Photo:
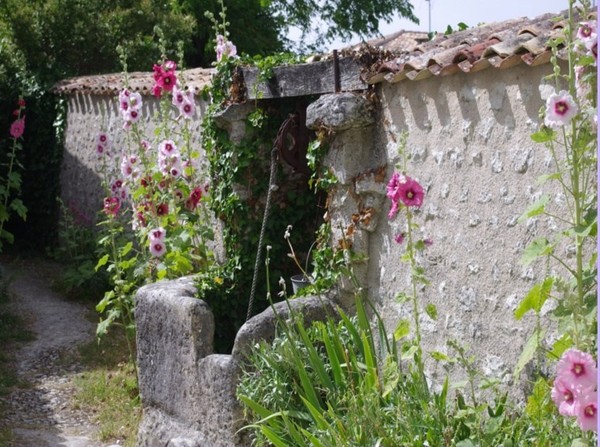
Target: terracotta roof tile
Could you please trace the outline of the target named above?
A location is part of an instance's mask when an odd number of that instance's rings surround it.
[[[125,85],[123,73],[118,73],[70,78],[59,82],[52,88],[53,92],[61,94],[90,93],[98,95],[115,95],[123,89]],[[184,84],[189,88],[197,92],[210,83],[214,70],[210,69],[196,68],[187,70],[183,72],[178,72],[178,76],[183,76]],[[144,95],[150,95],[154,82],[152,72],[134,72],[128,74],[128,81],[130,90],[139,92]]]
[[[459,72],[471,73],[492,67],[502,69],[523,63],[532,66],[548,63],[552,55],[549,41],[561,33],[567,17],[567,11],[554,14],[548,13],[532,19],[526,18],[518,18],[496,23],[491,23],[446,35],[439,35],[429,41],[393,49],[395,56],[392,60],[378,60],[362,74],[367,83],[373,84],[386,81],[392,83],[408,80],[418,80],[433,76],[444,76]],[[377,47],[382,50],[390,50],[386,45],[387,40],[382,39]],[[594,12],[588,18],[596,18]]]

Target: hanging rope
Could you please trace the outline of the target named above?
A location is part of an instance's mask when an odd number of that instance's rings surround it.
[[[270,174],[266,202],[259,238],[253,277],[249,301],[246,318],[246,321],[251,318],[254,304],[259,270],[262,259],[263,243],[266,226],[266,224],[270,210],[272,193],[275,188],[275,179],[277,167],[277,152],[278,154],[277,142],[279,139],[279,135],[271,151]]]

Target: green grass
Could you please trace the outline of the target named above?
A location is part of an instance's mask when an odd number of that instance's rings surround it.
[[[110,442],[121,441],[123,446],[135,446],[137,431],[141,416],[141,409],[135,368],[128,360],[128,350],[124,336],[120,333],[110,333],[99,343],[95,341],[81,347],[79,351],[83,365],[86,371],[78,376],[75,382],[78,388],[75,398],[75,405],[88,410],[93,409],[95,416],[95,421],[99,427],[99,439],[104,442]]]

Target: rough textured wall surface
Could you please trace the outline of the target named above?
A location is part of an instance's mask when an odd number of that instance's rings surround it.
[[[65,133],[65,144],[61,176],[61,197],[64,203],[83,220],[93,224],[96,220],[97,212],[102,209],[104,194],[98,169],[99,165],[96,150],[96,137],[101,132],[106,132],[111,137],[113,151],[124,151],[127,147],[127,133],[123,129],[123,120],[118,108],[118,98],[113,96],[75,93],[67,96],[67,123]],[[153,149],[156,149],[152,116],[157,112],[158,100],[151,96],[143,96],[142,118],[138,123],[147,139],[153,144]],[[200,132],[201,120],[207,104],[196,96],[196,117],[189,122],[192,133],[192,144],[201,147]]]
[[[519,224],[516,219],[552,184],[537,185],[537,176],[554,171],[550,153],[544,146],[533,142],[529,136],[539,127],[539,111],[545,102],[548,88],[542,78],[551,71],[549,65],[538,67],[515,67],[510,70],[456,75],[441,79],[422,80],[417,85],[406,82],[382,87],[381,98],[384,109],[375,129],[377,144],[374,164],[386,163],[386,183],[401,158],[397,138],[400,132],[409,132],[405,152],[410,158],[406,174],[417,179],[426,189],[425,201],[415,220],[421,225],[422,233],[418,237],[431,239],[433,244],[422,253],[421,260],[431,284],[421,291],[422,305],[433,302],[437,307],[439,316],[436,322],[423,313],[420,324],[426,348],[447,352],[445,342],[448,338],[458,340],[473,351],[482,372],[506,382],[511,382],[513,369],[532,328],[532,319],[518,322],[513,317],[514,308],[534,283],[542,278],[543,266],[524,267],[519,261],[523,250],[533,238],[557,230],[557,223],[552,219],[540,216]],[[379,228],[371,234],[369,249],[368,285],[370,296],[378,302],[392,329],[400,317],[408,317],[411,307],[409,303],[399,304],[396,298],[398,292],[407,290],[409,281],[408,266],[398,260],[405,249],[394,241],[394,236],[404,231],[406,223],[401,216],[392,221],[382,218]],[[549,191],[558,206],[563,200],[557,191]],[[387,201],[382,213],[387,214],[391,204]]]
[[[555,169],[549,152],[544,145],[534,143],[530,136],[540,125],[539,112],[551,88],[542,80],[552,67],[546,65],[539,67],[516,67],[502,71],[488,71],[393,84],[383,83],[378,93],[381,108],[374,111],[372,123],[363,118],[366,98],[356,96],[352,107],[346,94],[323,97],[309,107],[307,124],[314,128],[324,125],[336,131],[326,162],[340,181],[332,193],[329,212],[332,223],[334,245],[342,236],[339,229],[352,228],[353,249],[366,259],[354,265],[357,276],[379,308],[391,333],[402,318],[412,322],[412,303],[398,301],[398,294],[410,291],[410,266],[400,260],[406,248],[393,239],[406,230],[406,221],[402,213],[393,221],[386,218],[392,204],[385,196],[387,183],[403,157],[399,150],[402,132],[406,132],[407,175],[417,179],[426,189],[424,204],[413,219],[421,226],[415,237],[433,241],[418,257],[431,284],[418,290],[421,309],[420,324],[424,348],[453,354],[445,344],[448,339],[457,340],[474,354],[481,372],[511,384],[514,366],[532,330],[532,317],[516,322],[513,312],[520,300],[543,274],[542,264],[525,267],[520,263],[522,251],[535,237],[558,230],[557,221],[542,215],[520,223],[516,220],[544,192],[550,193],[555,207],[564,206],[564,199],[551,183],[541,186],[537,182],[538,177]],[[422,310],[428,302],[437,305],[438,318],[434,321]],[[351,286],[341,283],[341,301],[350,304]],[[341,121],[335,110],[346,108],[349,123]],[[431,378],[436,379],[435,367],[430,365]],[[569,257],[567,249],[558,254]]]
[[[195,287],[192,276],[176,280],[160,282],[142,287],[136,294],[137,357],[139,384],[143,413],[137,439],[138,447],[250,447],[249,431],[241,430],[245,423],[241,406],[235,394],[244,359],[253,345],[262,340],[273,340],[278,319],[290,319],[288,303],[278,303],[247,321],[238,332],[231,355],[213,354],[213,341],[215,322],[211,311],[203,301],[195,298]],[[307,296],[290,302],[290,306],[305,317],[307,323],[336,316],[334,305],[327,297]]]

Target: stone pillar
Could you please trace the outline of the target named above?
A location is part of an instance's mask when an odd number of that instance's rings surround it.
[[[324,95],[307,108],[307,127],[316,130],[323,130],[332,135],[329,151],[324,161],[325,166],[336,176],[338,183],[330,192],[328,215],[332,229],[332,244],[337,247],[342,240],[349,243],[353,252],[352,266],[360,287],[366,287],[368,266],[367,261],[369,249],[369,234],[375,230],[385,195],[385,165],[378,164],[373,142],[375,121],[373,104],[363,95],[346,92],[345,93]],[[339,283],[342,307],[352,308],[355,288],[350,281],[343,280]]]

